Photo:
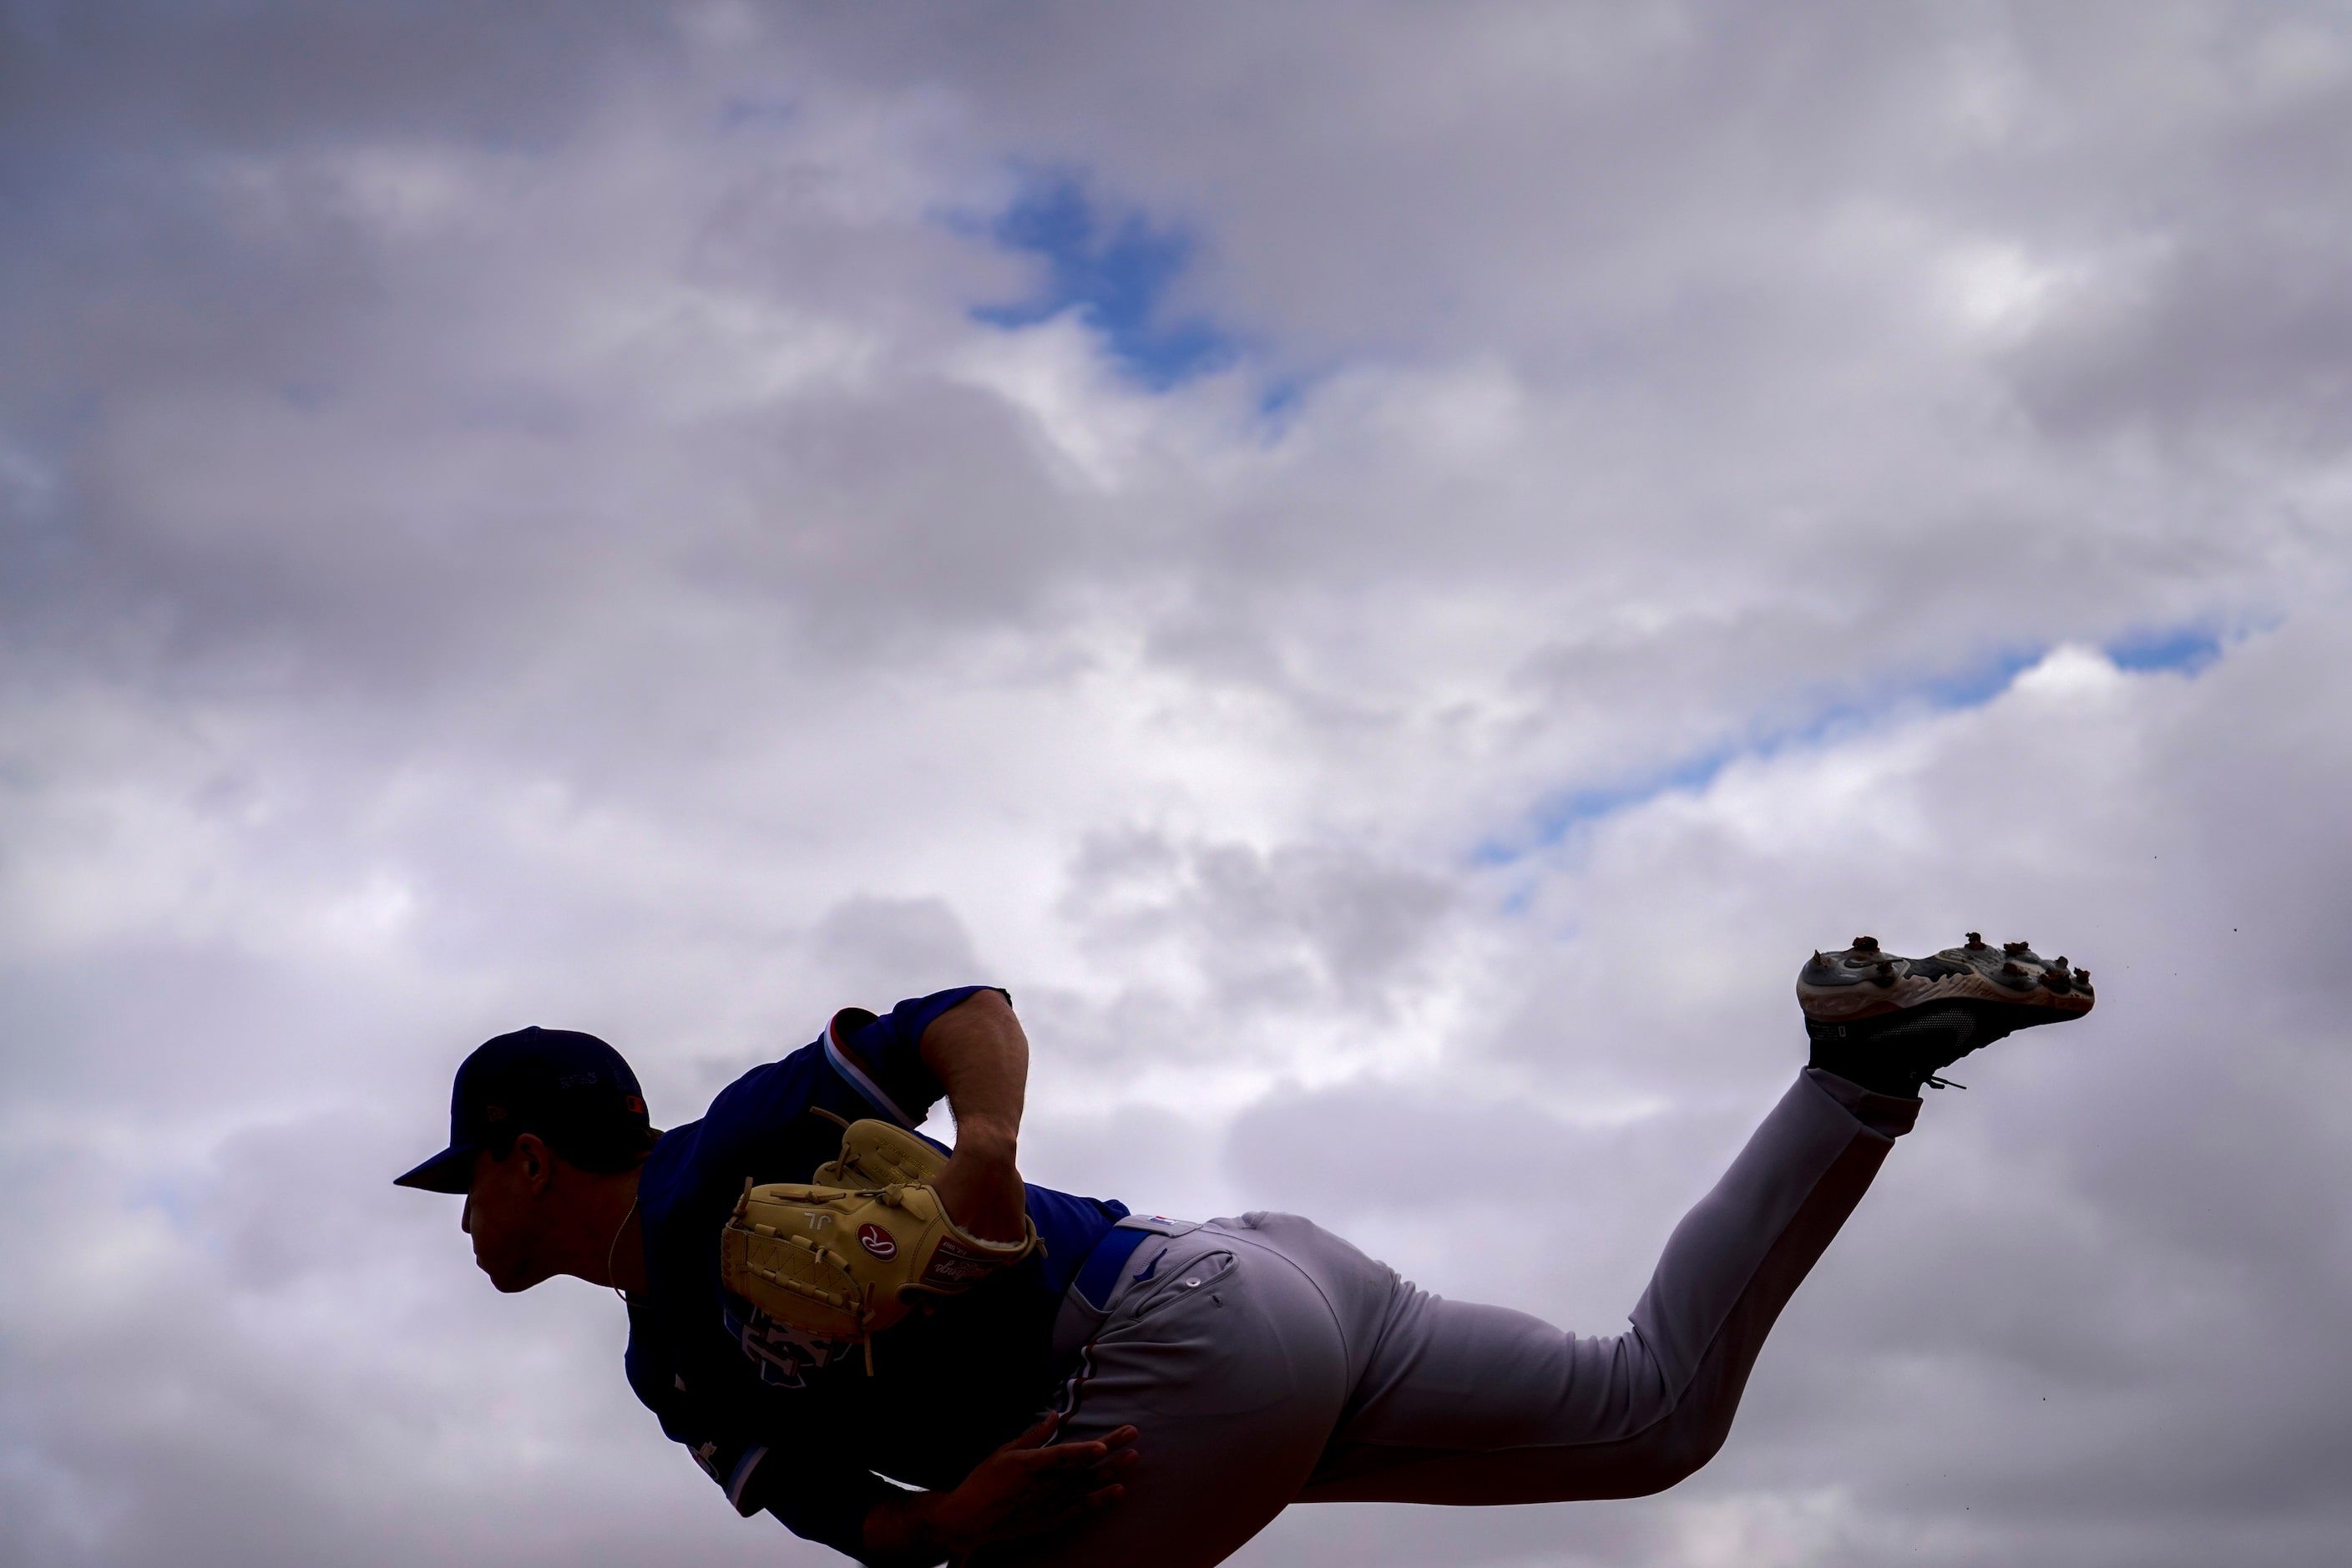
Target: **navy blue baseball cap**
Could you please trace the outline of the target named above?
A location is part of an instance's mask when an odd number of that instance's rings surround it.
[[[394,1180],[395,1184],[429,1191],[465,1194],[472,1185],[476,1155],[486,1148],[502,1157],[520,1132],[537,1133],[562,1158],[587,1170],[625,1170],[649,1149],[656,1139],[638,1082],[625,1059],[605,1041],[586,1033],[534,1026],[492,1037],[472,1052],[459,1067],[452,1088],[450,1146]]]

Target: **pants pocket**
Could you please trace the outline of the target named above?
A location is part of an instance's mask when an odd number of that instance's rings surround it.
[[[1286,1340],[1292,1329],[1280,1293],[1257,1277],[1268,1265],[1218,1249],[1161,1264],[1166,1276],[1150,1282],[1146,1294],[1127,1300],[1097,1340],[1091,1357],[1097,1373],[1094,1395],[1132,1404],[1139,1410],[1164,1416],[1216,1416],[1257,1410],[1289,1397],[1297,1384]]]

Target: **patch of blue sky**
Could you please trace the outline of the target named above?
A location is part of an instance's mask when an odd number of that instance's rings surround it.
[[[1822,701],[1800,722],[1769,729],[1615,781],[1561,791],[1541,800],[1515,829],[1482,839],[1469,853],[1472,864],[1488,868],[1510,865],[1562,842],[1585,826],[1669,794],[1704,792],[1732,763],[1746,758],[1767,759],[1795,748],[1817,746],[1919,711],[1955,711],[1983,706],[1998,697],[2050,652],[2049,645],[2021,645],[2002,649],[1970,666],[1876,692]],[[2119,668],[2133,672],[2170,671],[2195,675],[2220,657],[2224,644],[2215,633],[2197,627],[2179,627],[2130,636],[2109,644],[2102,651]]]
[[[2133,633],[2106,644],[2102,652],[2119,668],[2136,672],[2166,671],[2195,676],[2220,658],[2224,645],[2221,637],[2210,629],[2189,626]]]
[[[2045,646],[2004,648],[1971,667],[1926,679],[1874,701],[1845,704],[1788,738],[1800,743],[1818,739],[1831,730],[1893,710],[1908,710],[1922,704],[1933,710],[1953,710],[1982,706],[2006,691],[2018,676],[2042,660],[2051,650]]]
[[[1675,792],[1698,793],[1710,785],[1725,768],[1743,754],[1764,754],[1780,747],[1725,745],[1650,772],[1606,784],[1580,787],[1556,794],[1541,801],[1515,832],[1486,838],[1471,850],[1472,864],[1486,868],[1510,866],[1538,851],[1559,844],[1580,827]]]
[[[1193,259],[1197,242],[1181,228],[1156,224],[1140,210],[1108,211],[1072,176],[1039,177],[986,228],[993,242],[1041,262],[1038,288],[1024,301],[972,307],[973,319],[1011,331],[1074,312],[1099,335],[1123,371],[1146,385],[1162,391],[1234,363],[1244,346],[1238,337],[1201,316],[1171,316],[1165,307],[1170,288]]]
[[[1307,394],[1315,378],[1304,374],[1290,374],[1275,376],[1262,390],[1255,411],[1262,426],[1269,435],[1277,436],[1286,429],[1305,406]]]

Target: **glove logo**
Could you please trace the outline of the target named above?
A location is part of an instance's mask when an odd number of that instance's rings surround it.
[[[886,1229],[871,1222],[860,1226],[857,1234],[857,1240],[866,1251],[877,1258],[887,1259],[895,1256],[898,1249],[897,1244]]]

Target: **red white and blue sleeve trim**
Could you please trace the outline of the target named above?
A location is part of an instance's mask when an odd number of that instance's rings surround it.
[[[839,1042],[835,1021],[828,1021],[823,1038],[825,1057],[836,1072],[855,1088],[871,1105],[905,1128],[912,1130],[920,1125],[921,1118],[909,1115],[870,1075],[851,1059]]]

